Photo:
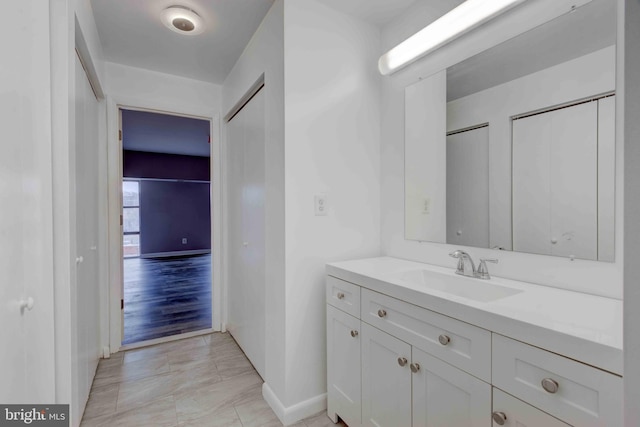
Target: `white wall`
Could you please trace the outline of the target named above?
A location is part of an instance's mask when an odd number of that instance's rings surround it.
[[[517,30],[499,19],[495,24],[483,27],[440,50],[437,55],[417,62],[398,73],[382,81],[382,240],[383,252],[387,255],[454,268],[455,262],[447,255],[455,246],[411,241],[404,240],[404,211],[403,189],[404,181],[404,117],[403,108],[405,87],[442,68],[453,64],[478,50],[483,44],[496,42]],[[611,263],[563,259],[546,256],[494,251],[475,248],[465,248],[474,257],[499,257],[500,263],[490,268],[493,275],[617,298],[622,298],[622,219],[620,214],[616,226],[616,263]],[[438,16],[417,13],[411,9],[382,30],[382,47],[390,47],[402,40],[408,28],[421,29]],[[517,22],[526,22],[527,27],[535,21],[545,19],[544,13],[551,13],[552,5],[540,12],[533,13],[527,10],[545,2],[531,2],[514,11],[522,14],[527,18]],[[616,155],[617,190],[621,192],[622,166],[622,150],[618,149]],[[622,197],[616,197],[616,208],[618,213],[622,212]],[[617,147],[621,147],[621,139],[617,138]]]
[[[405,158],[404,167],[407,172],[404,191],[405,195],[405,225],[407,234],[419,240],[446,242],[447,211],[446,184],[447,175],[446,106],[446,72],[442,71],[405,88],[404,97],[405,127],[405,144],[411,149],[412,155]]]
[[[617,123],[625,126],[617,128],[623,132],[625,158],[624,195],[625,199],[624,210],[625,222],[624,303],[624,375],[625,397],[625,426],[634,426],[640,424],[640,348],[640,335],[637,331],[640,327],[640,266],[638,262],[640,247],[640,124],[638,120],[640,114],[640,76],[638,72],[640,64],[640,3],[636,0],[618,0],[619,16],[624,16],[624,26],[619,26],[618,40],[619,53],[624,55],[624,60],[618,71],[620,100],[624,106],[624,119],[617,117]]]
[[[333,261],[379,255],[380,247],[380,103],[379,92],[380,78],[376,66],[379,53],[380,34],[377,28],[329,8],[316,0],[296,0],[285,3],[285,183],[286,205],[286,396],[280,397],[286,408],[300,404],[310,407],[326,394],[326,370],[325,263]],[[314,216],[314,195],[322,193],[327,196],[328,216]]]
[[[210,83],[129,66],[110,62],[105,62],[105,69],[108,95],[120,101],[143,102],[147,104],[152,104],[158,109],[163,109],[169,113],[183,108],[211,110],[218,113],[221,100],[221,86]],[[131,107],[137,107],[134,103]]]
[[[265,199],[266,248],[265,261],[265,297],[266,311],[265,328],[267,332],[267,338],[265,342],[265,375],[264,379],[275,395],[284,397],[285,389],[285,329],[284,230],[285,219],[284,214],[284,1],[276,0],[273,5],[223,84],[222,93],[222,113],[224,117],[264,73],[266,137],[265,142],[265,182],[266,188]],[[225,151],[222,158],[228,158]]]
[[[277,0],[223,85],[223,116],[228,113],[263,74],[266,94],[266,241],[267,260],[266,285],[266,368],[263,394],[281,420],[288,423],[325,409],[326,375],[324,265],[333,260],[379,255],[379,231],[379,86],[380,78],[375,68],[379,50],[379,32],[376,28],[328,8],[315,0],[282,1]],[[315,194],[326,194],[328,203],[328,216],[314,217],[314,198]]]

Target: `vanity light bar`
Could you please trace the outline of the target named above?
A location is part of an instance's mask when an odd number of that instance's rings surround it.
[[[378,64],[379,69],[382,75],[388,75],[395,72],[456,38],[525,1],[526,0],[468,0],[463,3],[389,51],[380,57]]]

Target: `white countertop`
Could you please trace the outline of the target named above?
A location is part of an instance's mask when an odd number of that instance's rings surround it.
[[[421,269],[455,277],[454,270],[436,266],[389,257],[381,257],[327,264],[326,270],[327,274],[372,290],[466,322],[494,332],[582,362],[619,375],[623,374],[623,302],[618,300],[495,277],[491,278],[487,283],[518,289],[520,293],[489,302],[481,302],[461,297],[398,279],[398,272]]]

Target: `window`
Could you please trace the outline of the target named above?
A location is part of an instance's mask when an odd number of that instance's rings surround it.
[[[140,206],[139,199],[140,182],[136,180],[123,180],[123,187],[122,191],[123,197],[123,254],[125,258],[130,257],[136,257],[140,256]]]

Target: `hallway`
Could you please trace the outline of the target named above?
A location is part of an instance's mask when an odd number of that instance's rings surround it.
[[[262,397],[262,380],[233,339],[230,334],[216,333],[118,353],[100,361],[82,423],[84,427],[113,426],[123,427],[130,426],[179,427],[198,426],[270,427],[282,425]],[[324,411],[318,415],[296,424],[295,427],[322,427],[334,425]]]
[[[162,337],[211,328],[211,254],[166,258],[124,258],[124,335],[123,344],[129,344]]]

